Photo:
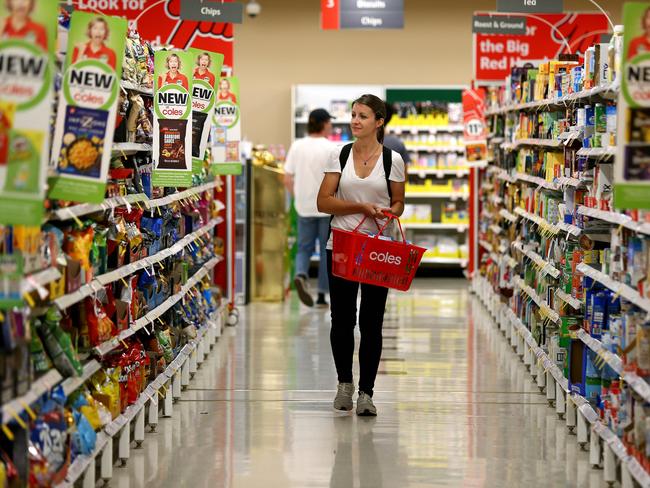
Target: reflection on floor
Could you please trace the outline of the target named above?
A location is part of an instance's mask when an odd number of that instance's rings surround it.
[[[391,293],[385,326],[384,354],[375,395],[380,417],[372,419],[336,415],[330,408],[336,383],[329,342],[329,311],[308,310],[295,301],[285,304],[255,304],[243,310],[241,322],[236,330],[229,330],[199,372],[170,419],[162,419],[157,432],[147,437],[143,449],[133,451],[127,468],[116,468],[114,485],[126,488],[145,487],[247,488],[272,487],[394,488],[401,487],[514,487],[601,486],[602,473],[590,469],[587,456],[568,435],[563,422],[558,421],[523,366],[478,301],[469,294],[464,280],[418,280],[411,293]]]

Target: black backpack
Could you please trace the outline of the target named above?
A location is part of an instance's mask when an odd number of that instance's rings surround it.
[[[383,163],[389,198],[392,204],[392,192],[389,178],[391,173],[392,167],[392,150],[383,145]],[[343,171],[346,165],[351,151],[354,143],[351,143],[346,145],[342,148],[340,153],[339,160],[341,168],[341,176],[343,173]]]

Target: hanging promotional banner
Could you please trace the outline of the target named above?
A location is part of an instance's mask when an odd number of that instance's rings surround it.
[[[66,67],[58,106],[51,165],[57,176],[49,179],[49,198],[79,202],[101,203],[104,199],[114,133],[120,80],[127,27],[127,20],[82,12],[74,12],[71,17],[67,48]]]
[[[326,30],[353,29],[402,29],[404,25],[404,0],[321,0],[321,29]]]
[[[192,185],[192,96],[191,98],[194,59],[191,53],[177,50],[157,51],[154,55],[154,123],[153,146],[153,166],[152,185],[164,187],[187,187]]]
[[[156,46],[161,46],[171,45],[178,49],[186,50],[191,47],[224,54],[224,66],[233,67],[233,24],[227,23],[181,19],[181,0],[74,0],[75,9],[97,13],[98,11],[106,15],[126,18],[130,21],[130,25],[138,31],[143,39],[149,41]]]
[[[212,172],[216,175],[237,175],[242,173],[242,167],[240,147],[241,135],[241,125],[239,101],[239,86],[237,77],[230,77],[220,79],[217,100],[213,116],[212,141],[211,153],[212,157]]]
[[[463,137],[466,151],[466,158],[469,163],[487,159],[487,128],[485,118],[485,104],[486,94],[484,89],[479,88],[464,90],[462,95],[464,128],[464,133]]]
[[[58,4],[49,0],[35,0],[24,2],[0,2],[0,224],[41,225],[44,212],[45,185],[49,155],[50,133],[50,116],[52,107],[54,66],[53,55],[56,45]]]
[[[627,209],[650,209],[650,200],[648,196],[650,191],[650,2],[633,2],[624,4],[623,17],[624,29],[621,89],[618,102],[618,149],[615,165],[615,177],[614,204],[616,208]]]
[[[527,61],[542,61],[558,58],[560,54],[569,52],[583,54],[589,47],[601,41],[601,35],[609,33],[607,17],[600,13],[528,14],[520,13],[516,16],[526,18],[525,34],[473,33],[474,79],[480,82],[503,82],[513,66],[520,66]],[[474,12],[475,17],[491,16],[496,19],[507,18],[507,16],[492,12]],[[538,40],[544,38],[544,43]]]
[[[194,60],[193,82],[192,93],[192,173],[197,175],[201,172],[211,130],[216,96],[216,91],[220,77],[224,56],[220,54],[194,49],[189,50]]]

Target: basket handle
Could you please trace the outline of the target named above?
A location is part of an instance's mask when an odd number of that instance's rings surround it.
[[[385,210],[382,212],[386,217],[387,219],[385,224],[380,227],[377,219],[373,218],[378,229],[378,233],[373,237],[378,239],[380,235],[383,235],[383,232],[392,220],[396,220],[398,224],[403,243],[406,243],[406,241],[402,226],[398,216],[387,210]],[[353,232],[357,232],[360,227],[361,227],[368,217],[364,215],[364,217],[353,231]]]

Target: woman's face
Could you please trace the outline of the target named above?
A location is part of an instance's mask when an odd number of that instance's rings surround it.
[[[209,58],[206,56],[201,56],[199,59],[199,67],[204,70],[208,68],[209,62]]]
[[[12,15],[17,16],[26,17],[30,14],[32,7],[32,0],[9,0],[9,9]]]
[[[103,22],[95,22],[92,26],[90,30],[90,39],[95,42],[103,42],[106,37],[106,28]]]
[[[175,71],[177,70],[179,66],[178,59],[175,57],[171,57],[168,61],[168,66],[170,70]]]
[[[220,83],[220,87],[221,91],[225,92],[229,91],[230,87],[229,83],[225,80],[222,80]]]
[[[647,35],[650,35],[650,10],[648,11],[646,11],[643,22],[644,29]]]
[[[373,110],[366,105],[359,103],[355,103],[352,108],[352,116],[350,125],[353,136],[357,138],[363,138],[375,134],[377,128],[381,126],[381,121],[376,119]]]

